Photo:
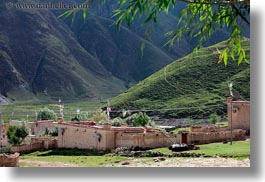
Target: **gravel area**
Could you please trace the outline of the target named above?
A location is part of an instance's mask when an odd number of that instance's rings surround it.
[[[110,166],[117,167],[250,167],[250,160],[248,159],[236,160],[238,159],[224,158],[217,157],[215,158],[187,158],[189,159],[181,158],[163,158],[163,161],[159,160],[159,158],[150,158],[154,160],[151,160],[145,161],[141,158],[129,159],[125,161],[119,163],[113,164]],[[126,162],[126,165],[123,164]]]

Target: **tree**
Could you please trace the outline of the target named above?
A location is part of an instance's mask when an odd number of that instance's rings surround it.
[[[214,113],[210,115],[209,121],[213,124],[216,124],[219,120],[220,122],[220,117],[215,113]]]
[[[7,135],[9,143],[13,144],[14,145],[18,145],[22,143],[27,136],[28,136],[29,132],[26,126],[25,125],[24,123],[22,126],[9,126],[7,133]]]
[[[93,120],[94,120],[99,123],[100,121],[104,121],[104,123],[107,119],[107,115],[106,112],[101,109],[97,109],[99,110],[95,110],[97,111],[93,113]]]
[[[179,27],[175,30],[170,31],[165,35],[169,37],[169,40],[164,45],[173,45],[175,42],[180,40],[184,33],[192,37],[198,37],[199,39],[198,45],[194,49],[196,53],[202,46],[216,30],[226,28],[230,30],[230,35],[226,47],[222,50],[216,50],[219,54],[218,63],[224,62],[227,66],[229,57],[234,61],[237,54],[238,58],[238,64],[240,64],[243,60],[248,63],[245,51],[241,44],[241,40],[244,38],[242,32],[246,28],[250,28],[249,14],[250,16],[250,0],[118,0],[119,7],[114,12],[113,17],[116,17],[116,22],[118,29],[125,22],[129,28],[135,19],[142,20],[143,25],[147,27],[157,23],[159,14],[168,14],[169,10],[173,9],[181,3],[185,3],[186,7],[181,12],[178,23]],[[80,9],[76,8],[76,9],[66,11],[66,12],[60,16],[66,16],[73,15],[73,20],[76,12]],[[94,2],[93,0],[85,0],[83,4],[90,4]],[[86,18],[87,10],[83,8],[83,17]],[[142,52],[144,48],[144,41],[141,47]],[[106,3],[107,3],[107,0],[102,0]],[[100,2],[100,0],[96,2]]]
[[[78,122],[82,121],[82,116],[80,114],[76,114],[74,118],[71,119],[71,121],[78,121]]]
[[[114,126],[120,127],[124,122],[122,118],[118,117],[116,118],[115,118],[111,121],[111,125]]]
[[[44,109],[40,110],[37,116],[37,119],[40,120],[50,120],[57,121],[57,117],[56,113],[52,110],[51,110],[46,107]]]
[[[144,113],[141,112],[137,114],[133,120],[133,125],[136,126],[145,126],[150,122],[150,118]]]

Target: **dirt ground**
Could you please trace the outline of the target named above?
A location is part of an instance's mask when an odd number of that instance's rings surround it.
[[[224,158],[217,157],[215,158],[187,158],[189,159],[181,158],[148,158],[150,159],[142,158],[128,158],[127,160],[121,161],[117,163],[111,163],[106,167],[250,167],[250,161],[249,159],[237,160],[238,159]],[[50,162],[38,161],[26,159],[21,159],[20,161],[21,167],[82,167],[73,164],[69,164],[58,162]]]
[[[122,165],[126,162],[121,162],[117,164],[112,164],[112,166],[119,167],[250,167],[250,160],[248,159],[239,160],[228,158],[222,158],[216,157],[218,158],[191,158],[187,159],[181,158],[165,158],[165,160],[160,162],[159,158],[155,158],[154,157],[152,161],[144,161],[144,162],[139,158],[131,160],[130,160],[125,161],[129,164],[125,165]]]
[[[73,164],[69,164],[58,162],[52,162],[40,161],[25,159],[21,159],[19,160],[20,164],[20,167],[80,167],[78,166]]]

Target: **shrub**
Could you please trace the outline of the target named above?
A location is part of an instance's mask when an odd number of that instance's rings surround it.
[[[118,118],[116,118],[111,121],[111,125],[114,126],[120,127],[124,122],[122,118],[116,117]]]
[[[133,121],[134,119],[137,115],[137,113],[134,113],[136,114],[131,114],[133,115],[129,116],[126,118],[124,120],[128,126],[132,126],[133,125]]]
[[[46,107],[44,109],[40,110],[37,116],[37,119],[40,120],[50,120],[57,121],[57,117],[56,113],[52,110],[51,110]]]
[[[22,126],[9,126],[7,133],[7,135],[9,143],[13,144],[14,145],[18,145],[22,143],[27,136],[28,136],[29,132],[24,123]]]
[[[79,121],[77,122],[82,121],[82,119],[81,115],[77,114],[76,115],[75,117],[70,120],[73,121]]]
[[[56,127],[50,130],[49,135],[52,136],[58,136],[58,126],[56,126]]]
[[[215,113],[214,113],[210,115],[209,119],[210,123],[215,124],[219,121],[220,121],[220,117]]]
[[[140,113],[137,114],[133,120],[133,125],[136,126],[145,126],[149,123],[150,119],[145,113],[140,112]]]
[[[106,112],[101,109],[99,109],[94,113],[93,114],[93,121],[94,119],[97,123],[101,121],[106,121],[107,120],[107,116]]]
[[[0,149],[0,154],[4,153],[8,153],[8,154],[12,153],[12,151],[11,147],[3,147],[1,148]]]

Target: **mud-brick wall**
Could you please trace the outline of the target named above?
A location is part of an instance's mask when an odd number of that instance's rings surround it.
[[[107,150],[115,148],[114,143],[114,132],[109,130],[90,128],[81,127],[77,126],[65,125],[59,125],[58,144],[58,148],[73,148],[86,149]]]
[[[177,135],[168,135],[166,136],[161,132],[133,133],[124,133],[120,132],[115,135],[115,146],[118,147],[131,147],[131,146],[135,147],[148,148],[167,147],[171,145],[173,143],[177,142]]]
[[[228,127],[226,126],[210,125],[206,126],[202,125],[203,126],[192,126],[190,129],[191,132],[217,132],[224,131],[228,130]]]
[[[204,144],[217,142],[230,141],[231,137],[231,131],[227,130],[229,131],[213,132],[190,132],[188,135],[188,144]],[[245,140],[246,132],[245,130],[240,129],[236,129],[232,131],[233,139],[234,140],[236,141],[241,140]]]
[[[19,167],[19,153],[14,153],[16,154],[9,154],[11,155],[4,154],[0,154],[0,167]]]

